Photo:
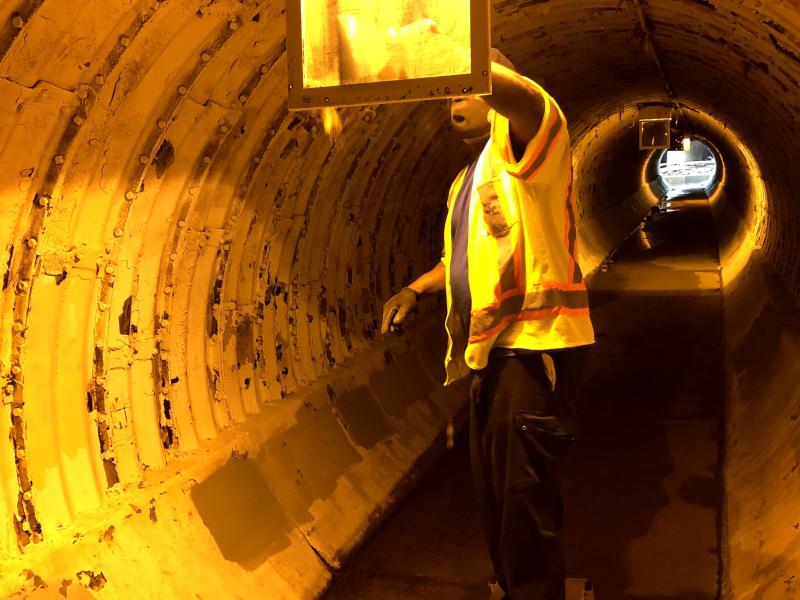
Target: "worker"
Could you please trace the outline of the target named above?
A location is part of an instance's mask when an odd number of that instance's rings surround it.
[[[498,584],[511,600],[564,600],[565,588],[565,560],[559,536],[563,518],[560,483],[563,459],[575,436],[572,405],[577,374],[567,374],[570,358],[594,342],[587,293],[576,257],[576,227],[572,188],[572,160],[565,117],[555,100],[539,85],[516,72],[511,61],[492,48],[492,94],[450,100],[450,124],[472,150],[474,160],[459,173],[450,187],[444,235],[444,253],[440,262],[385,303],[382,324],[384,334],[400,325],[422,295],[446,292],[448,348],[445,360],[446,385],[470,375],[470,453],[475,495]]]

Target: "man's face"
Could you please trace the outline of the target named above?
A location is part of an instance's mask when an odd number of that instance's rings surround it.
[[[456,98],[449,101],[450,118],[452,129],[463,138],[475,138],[483,136],[490,132],[490,126],[488,122],[489,105],[479,97],[468,97],[466,98]]]

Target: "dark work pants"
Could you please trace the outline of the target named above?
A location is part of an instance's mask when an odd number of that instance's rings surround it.
[[[578,373],[571,372],[581,361],[569,360],[582,354],[582,350],[564,350],[553,353],[558,383],[554,392],[546,374],[541,353],[512,356],[491,356],[487,368],[473,373],[471,395],[470,450],[475,493],[491,557],[500,586],[512,600],[564,600],[565,561],[559,535],[563,519],[560,480],[564,459],[576,433],[572,405]]]

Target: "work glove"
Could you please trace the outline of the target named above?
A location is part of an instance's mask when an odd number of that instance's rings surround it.
[[[391,329],[396,330],[410,312],[416,307],[418,299],[417,293],[408,287],[404,287],[384,304],[383,311],[383,318],[382,322],[381,333],[385,335]]]

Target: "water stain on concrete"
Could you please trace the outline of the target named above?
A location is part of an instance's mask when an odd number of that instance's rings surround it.
[[[369,387],[362,385],[344,394],[333,395],[332,399],[339,415],[355,443],[360,447],[371,449],[383,440],[395,434],[397,429],[389,422],[379,406]],[[412,403],[417,397],[409,394]]]
[[[236,330],[237,334],[236,346],[237,354],[237,361],[239,366],[253,363],[254,358],[252,317],[248,316],[243,316],[240,320]]]
[[[296,414],[296,423],[285,431],[272,437],[260,447],[260,451],[255,460],[262,472],[269,474],[269,479],[276,496],[285,507],[295,522],[299,524],[310,522],[314,519],[309,510],[315,501],[329,497],[335,491],[338,479],[354,465],[363,459],[351,442],[334,414],[326,391],[322,389],[312,394]]]
[[[422,398],[427,398],[438,386],[430,379],[424,375],[425,369],[417,354],[413,352],[407,352],[399,356],[395,356],[391,368],[382,371],[370,373],[369,386],[374,392],[381,407],[390,417],[400,419],[404,418],[410,407]],[[439,362],[444,362],[442,356]]]
[[[213,536],[223,556],[249,570],[254,570],[264,563],[269,557],[290,546],[288,533],[291,527],[283,508],[269,489],[253,460],[234,455],[226,464],[205,480],[192,488],[191,497],[203,521]]]

